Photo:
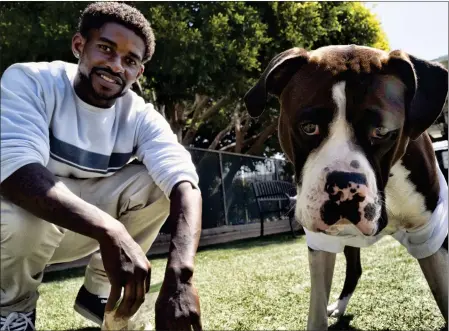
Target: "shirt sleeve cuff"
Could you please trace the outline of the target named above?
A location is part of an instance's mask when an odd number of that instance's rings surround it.
[[[187,182],[191,183],[194,188],[198,190],[201,195],[201,191],[198,185],[198,178],[194,176],[186,175],[188,174],[184,174],[174,178],[164,190],[163,188],[164,193],[169,200],[172,191],[173,189],[176,185],[177,184],[181,182]]]

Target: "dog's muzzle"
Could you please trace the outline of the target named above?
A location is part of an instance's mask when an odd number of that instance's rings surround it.
[[[355,231],[370,236],[375,234],[378,226],[377,221],[380,215],[381,206],[377,197],[369,186],[368,181],[365,174],[356,172],[334,170],[330,171],[323,175],[321,179],[317,178],[316,185],[306,194],[302,194],[300,198],[302,201],[297,208],[297,215],[300,221],[308,230],[316,232],[325,232],[332,235],[337,235],[350,226],[356,226]]]

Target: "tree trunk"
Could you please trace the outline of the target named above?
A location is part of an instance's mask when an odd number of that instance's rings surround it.
[[[185,105],[181,103],[176,103],[174,106],[167,109],[170,115],[169,119],[168,120],[171,127],[173,131],[176,135],[178,140],[178,142],[182,142],[182,132],[184,125],[184,120],[183,115],[185,107]]]
[[[196,94],[195,97],[195,101],[190,112],[186,116],[190,115],[190,113],[193,113],[192,117],[191,124],[184,137],[182,141],[184,145],[189,145],[192,143],[201,122],[198,120],[203,110],[207,105],[209,98],[208,96]]]
[[[243,140],[244,134],[244,132],[242,132],[242,123],[239,111],[242,104],[238,103],[236,107],[234,112],[235,124],[235,147],[234,152],[237,153],[241,153]]]

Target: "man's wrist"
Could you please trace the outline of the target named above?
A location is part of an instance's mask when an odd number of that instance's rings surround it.
[[[97,220],[93,235],[92,237],[96,240],[101,244],[104,241],[109,241],[115,238],[117,232],[123,231],[124,225],[119,221],[100,210],[96,207],[94,207],[92,213],[94,216],[96,213],[96,218]]]
[[[194,268],[193,264],[187,264],[183,263],[175,262],[169,260],[167,264],[165,275],[165,279],[175,284],[178,283],[187,283],[191,281],[194,272]]]

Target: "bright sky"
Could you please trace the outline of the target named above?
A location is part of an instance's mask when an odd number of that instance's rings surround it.
[[[366,6],[372,10],[378,17],[387,36],[391,49],[401,49],[408,53],[428,60],[432,60],[444,55],[448,54],[448,2],[365,2]]]

